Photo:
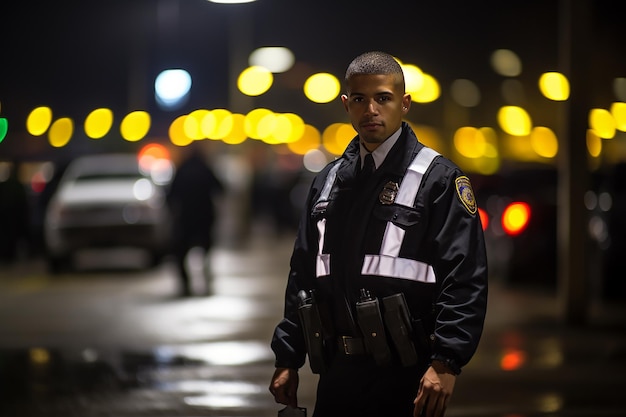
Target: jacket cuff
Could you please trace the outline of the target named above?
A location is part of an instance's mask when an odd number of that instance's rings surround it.
[[[431,356],[431,362],[435,361],[439,362],[443,364],[455,375],[459,375],[461,372],[461,367],[459,366],[458,365],[454,359],[451,359],[439,354],[435,354]]]

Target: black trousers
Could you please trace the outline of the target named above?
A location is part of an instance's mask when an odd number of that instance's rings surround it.
[[[328,370],[320,376],[318,385],[316,402],[313,417],[412,417],[414,408],[413,402],[417,394],[419,383],[427,367],[426,362],[410,367],[393,366],[385,367],[377,366],[372,357],[365,355],[346,355],[339,353],[334,355]]]

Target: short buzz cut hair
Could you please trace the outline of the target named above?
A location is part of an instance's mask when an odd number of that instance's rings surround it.
[[[391,55],[387,53],[379,51],[371,51],[362,54],[353,59],[347,68],[344,81],[347,84],[351,77],[358,75],[396,75],[401,82],[404,90],[404,73],[398,61]]]

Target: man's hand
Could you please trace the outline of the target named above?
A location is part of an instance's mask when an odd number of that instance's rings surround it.
[[[418,394],[415,400],[414,417],[443,417],[445,413],[449,399],[453,392],[456,379],[456,377],[444,364],[435,361],[427,370],[421,380]]]
[[[270,383],[269,390],[274,397],[276,402],[293,407],[297,407],[297,391],[299,383],[299,376],[296,369],[288,368],[277,368],[275,371]]]

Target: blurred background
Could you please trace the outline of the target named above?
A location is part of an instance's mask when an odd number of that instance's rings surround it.
[[[222,222],[221,241],[237,244],[249,234],[257,219],[269,220],[277,231],[294,229],[311,176],[342,151],[354,134],[340,103],[343,71],[353,57],[367,50],[380,49],[393,53],[402,64],[414,104],[406,118],[423,142],[457,162],[472,177],[489,240],[493,274],[512,284],[521,282],[556,287],[561,269],[568,278],[584,271],[586,277],[574,277],[574,289],[589,285],[595,298],[625,295],[612,259],[624,250],[622,221],[615,214],[623,205],[623,164],[626,157],[626,67],[617,3],[610,1],[532,1],[521,4],[497,1],[425,3],[393,0],[385,4],[385,18],[355,2],[300,2],[269,0],[233,4],[200,0],[140,0],[99,3],[72,1],[19,3],[4,12],[2,60],[0,76],[0,181],[14,176],[27,189],[29,230],[3,250],[24,256],[43,250],[43,225],[48,196],[66,164],[80,155],[100,153],[147,153],[173,174],[183,148],[200,141],[208,159],[228,186],[229,221]],[[579,305],[581,296],[575,293],[566,297]],[[514,217],[514,226],[503,223],[507,214]],[[2,220],[16,226],[9,213]],[[584,313],[573,311],[574,321]]]
[[[124,261],[131,248],[141,250],[141,277],[170,275],[168,236],[174,226],[167,200],[173,181],[191,146],[198,149],[225,189],[215,200],[214,253],[238,263],[227,254],[250,250],[259,239],[269,246],[292,240],[311,178],[327,163],[340,155],[354,133],[339,99],[345,67],[357,54],[374,49],[391,53],[402,63],[413,104],[406,118],[422,142],[455,161],[472,179],[487,240],[491,282],[511,291],[530,289],[548,297],[561,323],[587,324],[598,310],[623,304],[626,295],[621,258],[626,252],[624,215],[626,168],[626,51],[620,2],[608,0],[461,1],[432,2],[395,0],[373,5],[355,1],[317,1],[261,0],[242,2],[195,0],[113,0],[102,2],[33,0],[2,9],[0,70],[0,277],[19,293],[34,275],[49,288],[81,277],[94,254],[84,252],[93,248],[124,249],[106,257],[100,254],[97,269]],[[272,260],[286,265],[287,257]]]

